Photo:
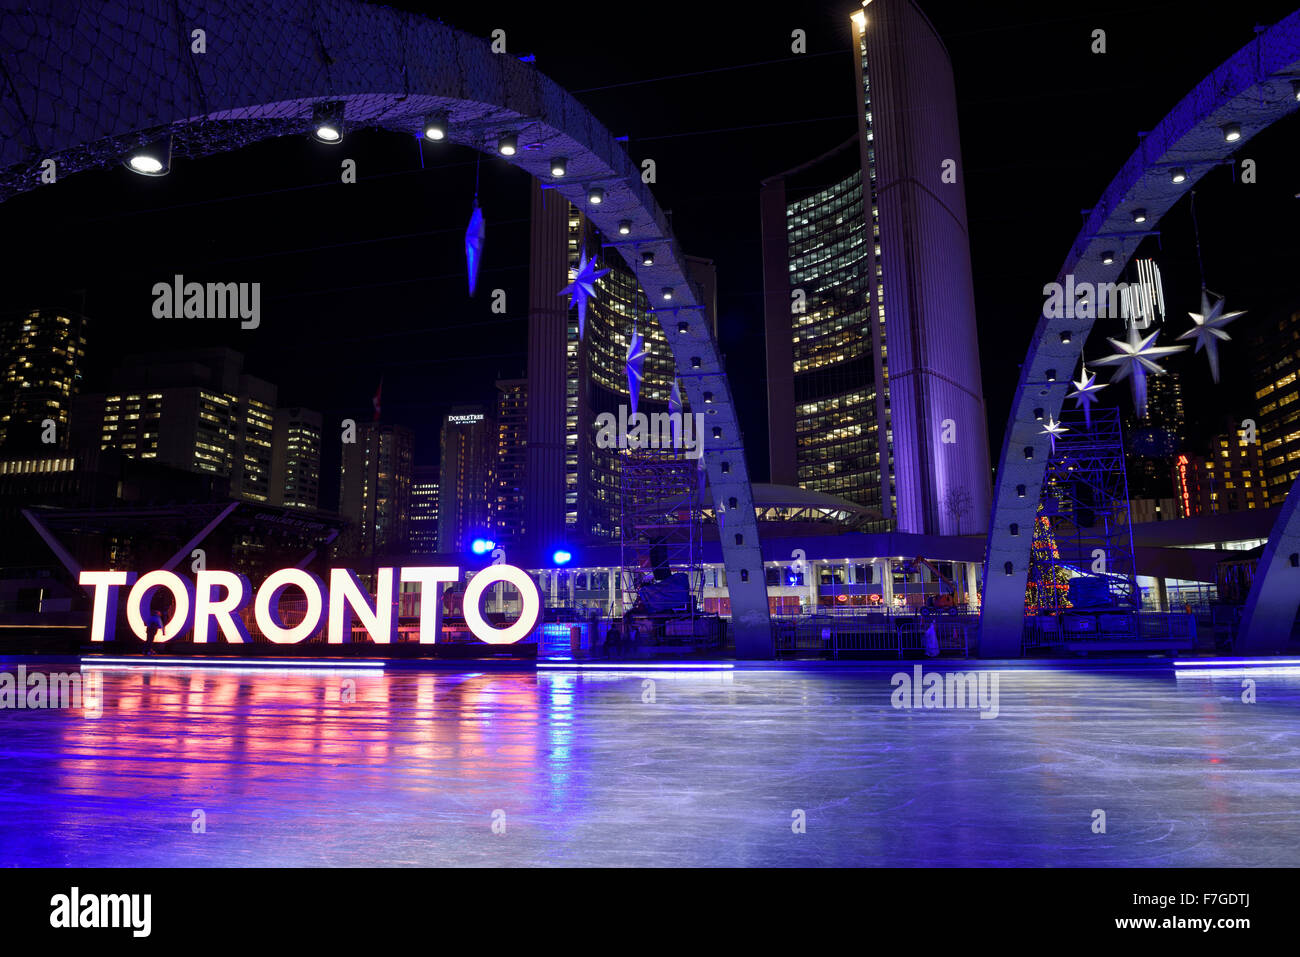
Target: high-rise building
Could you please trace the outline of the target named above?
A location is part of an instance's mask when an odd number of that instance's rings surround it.
[[[762,201],[771,474],[773,482],[833,494],[864,506],[879,517],[877,528],[889,527],[885,517],[893,513],[892,458],[888,443],[881,440],[888,414],[883,320],[872,320],[871,241],[866,212],[860,152],[856,135],[833,151],[763,183]]]
[[[954,82],[949,56],[933,26],[912,0],[875,0],[851,16],[858,109],[858,136],[833,151],[766,181],[761,196],[772,479],[846,497],[879,514],[878,527],[926,534],[975,534],[986,530],[990,504],[990,472],[986,417],[981,383]]]
[[[408,553],[414,555],[429,555],[438,551],[439,484],[437,466],[417,466],[414,470],[411,492],[408,531]]]
[[[1126,459],[1130,496],[1136,499],[1169,499],[1174,493],[1174,467],[1178,453],[1184,451],[1188,438],[1181,376],[1177,371],[1167,370],[1162,374],[1147,376],[1147,408],[1145,416],[1130,415],[1127,420],[1128,447]]]
[[[0,427],[0,447],[12,450],[20,449],[49,451],[69,448],[69,427],[73,399],[78,391],[85,354],[87,319],[78,312],[47,308],[38,308],[0,315]]]
[[[482,405],[456,405],[444,421],[441,437],[441,459],[439,472],[438,551],[445,553],[464,553],[477,538],[491,540],[494,533],[491,508],[497,448],[495,423]]]
[[[74,446],[118,450],[128,457],[150,460],[178,469],[229,478],[231,497],[269,504],[270,500],[276,386],[242,372],[243,357],[230,349],[218,348],[128,356],[112,376],[113,391],[82,396],[75,401],[71,428]]]
[[[1177,456],[1173,471],[1173,478],[1180,517],[1186,517],[1268,507],[1267,488],[1263,478],[1262,457],[1259,442],[1246,442],[1242,433],[1218,435],[1209,441],[1209,452],[1204,456],[1181,454]]]
[[[596,441],[596,416],[631,404],[625,361],[634,330],[641,334],[646,352],[637,409],[648,413],[666,411],[675,375],[675,360],[642,288],[652,278],[654,265],[629,268],[621,255],[607,248],[603,236],[577,207],[534,183],[532,205],[526,470],[523,526],[529,542],[540,551],[559,543],[608,539],[618,535],[620,495],[618,450],[601,448]],[[596,296],[589,302],[584,335],[579,337],[577,312],[557,293],[571,281],[583,254],[609,272],[596,282]],[[687,256],[684,261],[716,334],[716,274],[711,260]]]
[[[1252,337],[1249,345],[1256,399],[1259,404],[1256,432],[1262,451],[1262,467],[1270,505],[1280,505],[1300,472],[1300,311],[1288,311],[1266,321]]]
[[[406,552],[414,466],[414,433],[404,426],[373,423],[357,424],[355,442],[343,443],[340,482],[339,513],[348,523],[336,552],[344,556],[371,557]]]
[[[313,509],[319,506],[319,494],[321,459],[322,418],[319,412],[293,407],[276,409],[274,415],[272,462],[270,482],[271,504]]]
[[[496,444],[496,459],[493,478],[492,521],[496,541],[511,550],[525,539],[524,515],[528,394],[527,379],[497,381]]]

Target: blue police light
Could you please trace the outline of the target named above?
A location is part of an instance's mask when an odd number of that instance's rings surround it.
[[[553,563],[556,565],[564,565],[570,562],[572,558],[572,554],[568,551],[563,549],[557,549],[552,556]]]
[[[482,555],[492,551],[495,547],[495,543],[489,540],[480,538],[474,540],[471,545],[472,552],[477,555]]]

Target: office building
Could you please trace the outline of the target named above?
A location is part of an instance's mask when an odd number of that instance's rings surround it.
[[[528,399],[527,379],[497,381],[496,450],[491,508],[495,540],[508,549],[516,548],[525,538],[524,509],[527,456],[527,421]]]
[[[534,183],[532,204],[527,425],[523,514],[527,541],[541,553],[561,542],[609,540],[619,534],[620,498],[618,450],[600,448],[596,441],[596,417],[607,411],[617,416],[619,407],[631,405],[626,369],[627,350],[634,330],[641,332],[646,353],[637,410],[649,413],[667,411],[675,373],[674,359],[642,288],[653,283],[654,264],[629,266],[620,254],[605,246],[606,240],[578,208]],[[596,282],[596,296],[588,303],[585,335],[579,337],[577,312],[557,293],[569,283],[583,254],[610,272]],[[687,256],[684,263],[716,334],[716,271],[711,260]]]
[[[1175,462],[1173,476],[1180,518],[1268,507],[1267,487],[1264,480],[1261,450],[1258,442],[1247,442],[1241,433],[1218,435],[1210,440],[1207,455],[1179,454]]]
[[[1300,472],[1300,333],[1300,311],[1289,310],[1267,320],[1250,339],[1249,350],[1255,397],[1259,405],[1255,431],[1262,450],[1262,467],[1269,505],[1281,505]]]
[[[48,308],[38,308],[0,314],[0,449],[44,452],[69,448],[69,427],[73,400],[78,391],[85,356],[87,319],[78,312]]]
[[[169,467],[228,479],[231,497],[270,504],[276,386],[243,372],[243,357],[231,349],[215,348],[188,351],[128,356],[112,376],[112,391],[81,396],[75,401],[71,430],[76,447],[114,449],[131,458],[154,461]]]
[[[978,534],[986,530],[990,506],[989,448],[982,389],[953,74],[947,52],[930,22],[911,0],[877,0],[851,16],[859,133],[836,149],[765,181],[760,196],[769,396],[769,419],[772,480],[845,497],[877,514],[876,527],[923,534]]]
[[[497,449],[496,427],[485,407],[477,405],[456,405],[444,420],[441,436],[441,458],[439,472],[438,551],[444,553],[467,553],[476,539],[492,540],[495,532],[491,507]]]
[[[417,466],[414,470],[411,491],[408,531],[408,553],[414,555],[429,555],[438,551],[439,484],[437,466]]]
[[[373,423],[357,424],[355,442],[344,442],[342,449],[339,501],[339,515],[348,522],[334,553],[344,558],[371,556],[406,552],[414,468],[414,433],[404,426]]]
[[[271,504],[313,509],[319,506],[319,494],[321,459],[322,418],[320,413],[297,407],[276,409],[274,413],[272,460],[270,483]]]
[[[1178,371],[1166,370],[1163,374],[1147,376],[1147,410],[1145,416],[1129,415],[1126,420],[1127,442],[1126,463],[1130,496],[1135,499],[1167,499],[1174,495],[1174,467],[1178,453],[1184,451],[1188,440],[1182,380]]]

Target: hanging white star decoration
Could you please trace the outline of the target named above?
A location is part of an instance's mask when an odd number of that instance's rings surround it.
[[[588,300],[596,295],[595,282],[608,273],[610,269],[596,269],[596,258],[588,259],[584,250],[580,257],[580,262],[573,281],[561,290],[558,295],[570,295],[570,308],[576,304],[578,310],[579,338],[584,336],[587,304]]]
[[[1056,452],[1056,439],[1063,433],[1070,430],[1049,416],[1048,421],[1042,433],[1050,436],[1051,446],[1052,453]]]
[[[1207,354],[1213,380],[1216,384],[1220,382],[1218,348],[1218,340],[1230,341],[1230,337],[1222,328],[1234,319],[1244,314],[1244,310],[1223,313],[1226,299],[1220,298],[1211,306],[1207,290],[1203,287],[1201,293],[1201,313],[1189,313],[1195,324],[1192,329],[1179,336],[1179,340],[1196,339],[1195,351],[1199,353],[1204,348]]]
[[[647,352],[641,334],[634,328],[629,344],[626,359],[626,370],[629,386],[632,414],[636,414],[642,377],[643,364]]]
[[[1094,365],[1111,365],[1119,367],[1109,382],[1118,382],[1131,375],[1135,409],[1139,417],[1145,417],[1147,409],[1146,375],[1148,371],[1161,375],[1165,371],[1153,360],[1185,351],[1189,346],[1155,346],[1158,330],[1141,339],[1136,328],[1130,324],[1127,342],[1108,338],[1117,353],[1094,361]]]
[[[1098,401],[1096,394],[1106,384],[1097,382],[1096,373],[1089,373],[1085,366],[1081,366],[1081,379],[1072,383],[1076,389],[1066,397],[1075,399],[1076,407],[1081,409],[1084,414],[1086,427],[1090,428],[1090,407]]]

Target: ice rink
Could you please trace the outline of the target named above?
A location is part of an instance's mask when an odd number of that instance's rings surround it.
[[[102,715],[92,718],[80,710],[0,710],[0,865],[150,866],[563,865],[669,866],[874,865],[1293,865],[1300,855],[1300,668],[1188,673],[1164,663],[1113,670],[978,664],[986,692],[997,675],[996,717],[980,718],[981,708],[896,708],[895,673],[915,674],[909,662],[858,668],[700,672],[239,671],[135,666],[102,670]],[[970,672],[970,661],[925,662],[925,673]]]

